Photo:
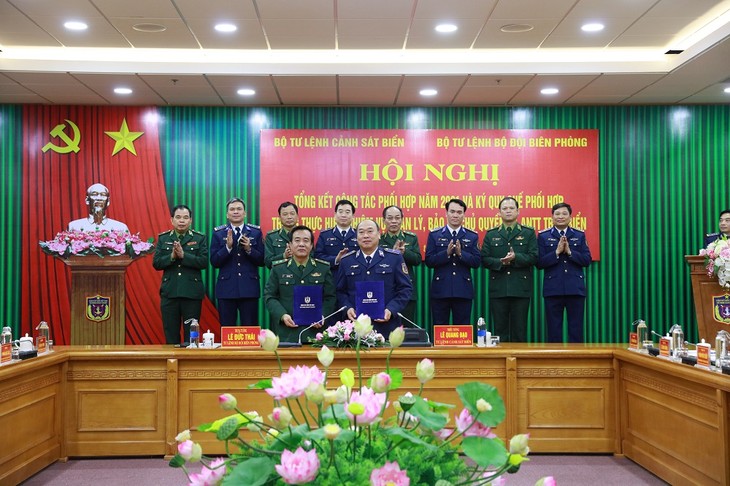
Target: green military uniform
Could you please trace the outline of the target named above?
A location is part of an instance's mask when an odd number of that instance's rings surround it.
[[[284,253],[288,244],[291,240],[291,235],[282,226],[282,228],[269,231],[265,237],[265,264],[267,268],[271,269],[274,262],[284,259]]]
[[[207,268],[208,262],[208,246],[207,239],[204,234],[191,230],[179,235],[172,230],[161,233],[158,238],[158,242],[153,259],[153,268],[164,271],[160,290],[163,327],[167,344],[180,344],[180,323],[191,318],[199,319],[205,291],[200,270]],[[173,250],[173,243],[179,240],[185,254],[182,260],[172,258]],[[185,342],[189,340],[189,325],[184,325]]]
[[[483,266],[489,269],[489,303],[495,332],[504,342],[527,342],[527,319],[533,287],[533,268],[537,262],[538,252],[535,230],[530,227],[517,224],[511,230],[503,224],[487,231],[482,245],[481,254]],[[511,246],[516,256],[510,265],[503,265],[500,260],[508,253]]]
[[[380,245],[387,248],[393,248],[397,241],[401,240],[405,242],[405,250],[403,254],[404,259],[408,268],[409,276],[413,285],[413,291],[409,302],[402,312],[405,317],[411,321],[415,321],[415,308],[417,297],[417,292],[414,281],[414,276],[413,267],[421,265],[423,259],[419,243],[416,234],[408,231],[402,231],[397,234],[393,235],[387,232],[382,235],[380,241]]]
[[[302,269],[293,258],[291,259],[278,261],[273,264],[264,292],[265,303],[271,318],[271,328],[283,342],[298,342],[300,333],[306,326],[291,328],[283,324],[281,320],[286,313],[292,316],[294,287],[298,285],[321,285],[323,289],[323,300],[322,313],[325,317],[333,312],[336,302],[336,292],[333,277],[328,262],[310,257]],[[313,327],[302,336],[302,343],[308,342],[307,337],[313,336],[321,330]]]

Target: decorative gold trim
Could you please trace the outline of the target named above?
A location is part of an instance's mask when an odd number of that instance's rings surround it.
[[[13,385],[12,388],[0,390],[0,402],[4,402],[43,388],[60,382],[59,375],[56,373],[52,373],[29,381],[19,386]]]
[[[167,380],[166,371],[162,370],[76,370],[67,372],[67,381],[94,380]]]
[[[622,374],[624,379],[637,384],[643,387],[648,388],[673,397],[699,406],[711,411],[716,412],[719,408],[715,398],[705,398],[693,392],[674,383],[670,384],[662,380],[647,376],[645,374],[623,369]]]
[[[581,378],[613,378],[614,372],[612,368],[517,368],[517,374],[518,378],[556,377]]]

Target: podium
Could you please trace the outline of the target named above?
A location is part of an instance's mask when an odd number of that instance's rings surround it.
[[[98,256],[72,256],[60,259],[71,269],[71,345],[125,345],[125,269],[134,261],[127,255],[98,257]]]
[[[723,288],[718,282],[717,277],[708,276],[705,264],[705,257],[697,255],[686,255],[685,260],[689,266],[693,293],[693,297],[697,321],[699,338],[704,338],[706,342],[714,344],[714,340],[718,331],[723,330],[730,331],[730,289]]]

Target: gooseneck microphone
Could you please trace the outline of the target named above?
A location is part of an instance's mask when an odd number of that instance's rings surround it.
[[[327,319],[337,314],[346,309],[346,306],[343,306],[327,316],[323,317],[322,319],[315,322],[305,328],[299,333],[298,340],[298,344],[301,345],[302,343],[302,336],[306,331],[319,324],[323,324]]]
[[[426,329],[417,324],[413,321],[404,316],[402,313],[398,312],[397,315],[415,327],[422,330],[426,335],[429,344],[431,344],[431,341],[430,336]]]

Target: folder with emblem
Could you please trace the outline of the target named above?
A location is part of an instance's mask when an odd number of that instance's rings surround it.
[[[294,287],[293,292],[293,308],[292,317],[295,323],[299,326],[308,326],[322,319],[323,293],[323,287],[318,285],[299,285]]]
[[[380,281],[361,281],[355,282],[356,288],[356,295],[355,310],[357,315],[366,314],[372,319],[383,319],[385,310],[384,293],[384,282]]]

